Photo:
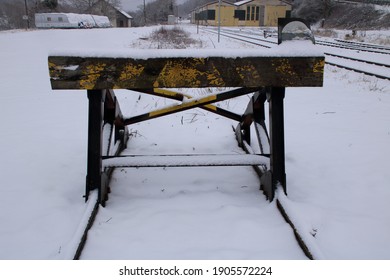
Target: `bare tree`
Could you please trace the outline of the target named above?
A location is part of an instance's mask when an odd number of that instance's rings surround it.
[[[184,16],[187,15],[197,8],[208,3],[213,2],[212,0],[187,0],[187,1],[180,5],[180,16]],[[225,1],[233,3],[239,1],[231,0],[223,0]]]
[[[70,4],[79,11],[87,11],[97,3],[103,0],[69,0]],[[119,7],[121,5],[121,1],[119,0],[104,0],[104,2],[106,2],[111,5],[115,7]]]
[[[324,20],[330,16],[332,10],[335,5],[335,0],[299,0],[294,2],[293,16],[300,17],[305,19],[312,23],[322,20]]]
[[[44,0],[43,3],[43,5],[52,10],[56,8],[57,8],[58,4],[58,1],[56,0]]]
[[[139,6],[137,11],[130,14],[133,16],[133,22],[136,26],[140,26],[150,24],[154,24],[167,22],[168,18],[168,15],[174,15],[177,10],[177,4],[176,0],[157,0],[147,3],[145,1],[144,5]]]
[[[0,30],[9,29],[20,29],[28,27],[27,22],[30,26],[34,26],[34,14],[41,12],[78,12],[79,10],[75,9],[70,6],[70,0],[0,0]],[[27,14],[29,17],[29,22],[22,18],[26,15],[26,3],[27,5]]]
[[[26,26],[26,21],[22,19],[25,14],[25,8],[24,1],[20,0],[13,0],[15,1],[7,0],[2,0],[2,2],[0,6],[0,30],[25,28]]]

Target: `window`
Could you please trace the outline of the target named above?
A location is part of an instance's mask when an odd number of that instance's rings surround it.
[[[205,10],[203,11],[202,11],[198,13],[198,17],[195,19],[202,20],[215,20],[216,15],[215,10]]]
[[[50,22],[51,21],[51,17],[47,17],[47,21]]]
[[[208,20],[215,20],[216,16],[216,11],[214,10],[208,10],[207,17]]]
[[[234,18],[238,18],[238,20],[245,20],[245,10],[235,10],[234,13],[235,11],[234,16]]]
[[[59,17],[58,20],[59,22],[63,22],[63,18],[61,17]]]
[[[246,15],[246,20],[257,21],[259,20],[260,11],[260,7],[258,6],[247,6]]]

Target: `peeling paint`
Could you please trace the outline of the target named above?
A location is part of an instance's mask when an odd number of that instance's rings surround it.
[[[97,81],[101,75],[102,70],[104,70],[106,65],[105,63],[98,63],[94,64],[86,65],[86,69],[83,69],[83,75],[80,81],[80,87],[86,89],[94,89]]]
[[[130,80],[135,79],[139,77],[143,71],[145,67],[143,65],[139,64],[135,65],[131,63],[129,63],[123,67],[120,75],[118,79],[118,81],[119,83]]]
[[[300,80],[299,76],[297,74],[292,67],[289,60],[287,59],[280,59],[277,61],[277,65],[273,64],[277,73],[280,73],[284,80],[284,83],[286,83],[289,85],[291,85],[298,80]]]
[[[260,79],[260,76],[258,72],[253,64],[249,64],[241,67],[236,67],[236,71],[242,80],[244,80],[248,79],[248,76],[252,78],[250,79],[256,79],[254,80]]]
[[[294,70],[292,68],[289,62],[289,60],[285,59],[280,59],[278,62],[279,65],[275,67],[276,72],[278,72],[282,74],[287,74],[289,76],[295,76],[296,74]]]
[[[219,57],[199,58],[190,57],[186,58],[162,58],[147,60],[137,60],[129,58],[120,59],[100,58],[94,58],[90,59],[74,57],[49,57],[49,70],[52,82],[52,87],[56,89],[64,88],[83,89],[98,89],[113,88],[117,89],[130,88],[188,88],[211,87],[246,87],[269,86],[322,86],[325,60],[321,57],[271,57],[267,58],[261,57],[252,57],[236,59]]]
[[[199,86],[200,82],[197,78],[201,72],[198,69],[199,66],[204,65],[204,59],[200,58],[201,59],[195,59],[187,60],[183,63],[179,61],[168,61],[157,79],[157,83],[158,82],[165,86],[178,85],[184,85],[190,81],[194,81],[193,86]]]
[[[316,73],[324,73],[325,60],[319,60],[321,61],[316,62],[313,67],[313,72]]]

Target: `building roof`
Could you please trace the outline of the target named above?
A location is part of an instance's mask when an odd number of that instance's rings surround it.
[[[248,3],[255,1],[253,0],[244,0],[237,2],[233,3],[234,5],[239,6],[244,5]],[[287,1],[279,0],[281,2],[285,3],[289,5],[292,5],[291,1],[285,0]]]
[[[243,1],[235,2],[234,5],[239,6],[246,4],[253,1],[254,0],[241,0]]]
[[[128,13],[124,11],[120,8],[116,7],[110,3],[105,0],[100,0],[91,6],[93,7],[88,8],[88,11],[92,10],[92,8],[98,6],[98,5],[104,3],[102,4],[106,5],[110,7],[124,16],[129,19],[133,19],[133,17],[128,14]]]
[[[193,10],[196,10],[200,8],[204,8],[203,7],[215,4],[217,4],[220,2],[218,1],[212,1],[210,2],[209,2],[198,7]],[[221,3],[226,4],[232,6],[236,3],[232,3],[222,0]],[[252,1],[254,0],[250,0]]]
[[[116,10],[127,18],[129,19],[133,19],[133,17],[124,11],[118,8],[113,7],[116,9]]]
[[[228,5],[234,5],[238,7],[239,6],[244,5],[251,2],[256,1],[254,0],[242,0],[238,2],[233,3],[227,2],[223,0],[221,2]],[[197,7],[191,11],[196,11],[204,7],[215,4],[219,3],[219,1],[212,1]],[[279,1],[284,3],[288,5],[292,5],[291,1],[287,0],[279,0]]]

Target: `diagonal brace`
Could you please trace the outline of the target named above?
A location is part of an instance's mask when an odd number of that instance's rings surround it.
[[[223,92],[218,94],[189,100],[180,104],[173,105],[168,107],[152,111],[148,113],[128,118],[124,120],[124,125],[128,125],[133,124],[152,119],[168,115],[187,110],[198,107],[225,100],[244,95],[254,92],[259,90],[259,88],[239,88],[229,91]]]
[[[152,95],[180,101],[184,101],[186,99],[193,99],[193,96],[192,96],[188,94],[180,93],[173,91],[165,89],[158,88],[155,88],[151,89],[137,89],[133,91],[135,91]],[[206,104],[208,105],[199,106],[200,108],[212,113],[240,122],[242,118],[240,115],[235,113],[216,106],[212,104]]]

